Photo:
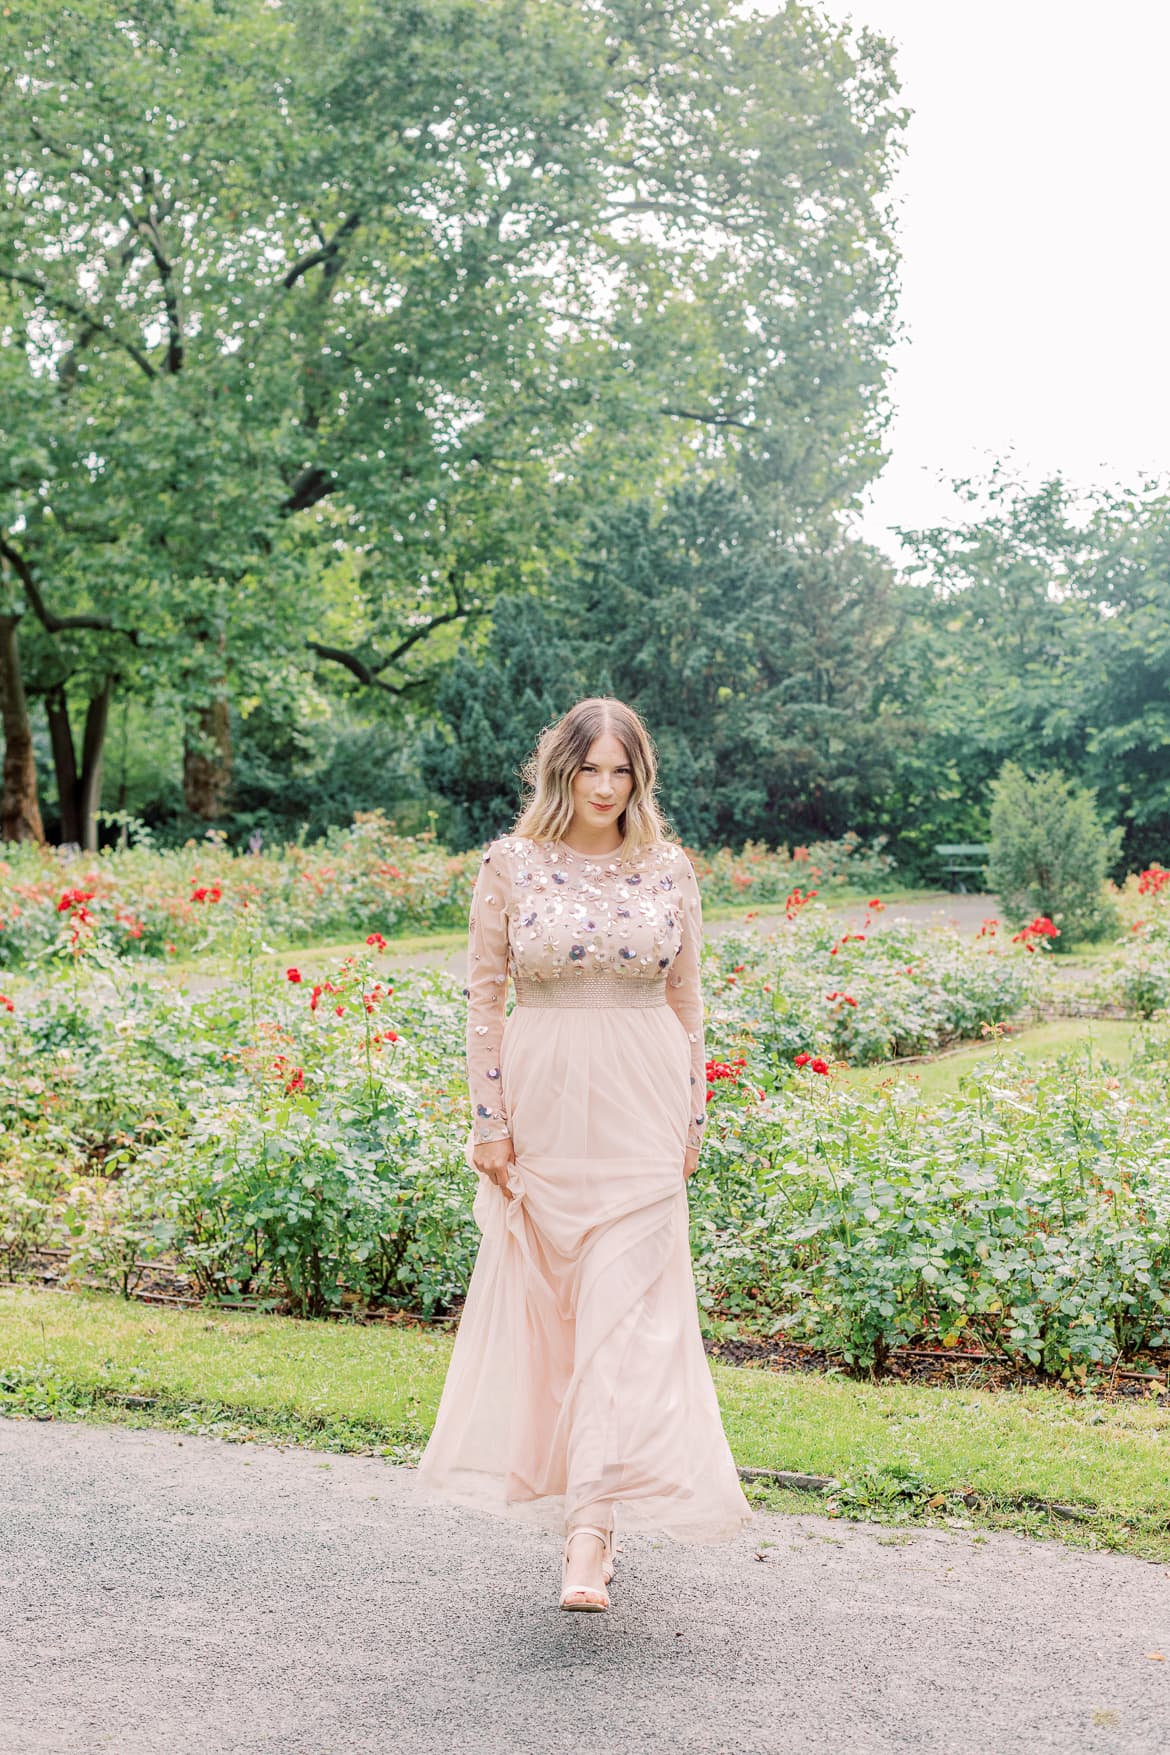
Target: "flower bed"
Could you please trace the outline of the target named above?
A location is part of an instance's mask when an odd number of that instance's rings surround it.
[[[1170,1046],[1163,1035],[1125,1079],[1069,1056],[1035,1074],[1009,1052],[968,1076],[961,1096],[923,1111],[907,1087],[862,1096],[805,1074],[803,1084],[762,1098],[744,1082],[720,1089],[707,1148],[713,1156],[691,1204],[699,1294],[708,1310],[835,1351],[855,1369],[879,1365],[901,1344],[972,1348],[1065,1378],[1170,1344]]]
[[[794,1065],[798,1057],[859,1065],[932,1052],[958,1039],[978,1037],[984,1025],[998,1024],[1037,1004],[1048,989],[1048,951],[1034,952],[1026,941],[1005,938],[991,920],[973,942],[952,931],[895,923],[876,933],[870,930],[886,906],[875,896],[857,931],[842,931],[820,905],[790,898],[788,923],[766,936],[746,926],[720,934],[707,953],[705,984],[709,1012],[717,1034],[740,1034],[777,1069]]]
[[[707,947],[709,1137],[689,1195],[697,1286],[708,1313],[829,1348],[860,1370],[912,1339],[943,1347],[969,1344],[1067,1376],[1170,1342],[1170,1066],[1163,1036],[1124,1080],[1073,1062],[1033,1076],[1004,1055],[959,1098],[923,1113],[903,1090],[861,1095],[839,1088],[834,1064],[893,1056],[989,1026],[1036,993],[1047,959],[989,933],[973,944],[908,927],[841,934],[818,907],[797,905],[789,925],[765,937],[742,929]],[[0,1009],[0,1258],[14,1274],[44,1245],[67,1249],[67,1274],[128,1294],[152,1260],[175,1263],[201,1295],[320,1315],[349,1307],[392,1306],[436,1316],[458,1306],[478,1244],[463,1148],[467,1127],[463,1060],[465,1004],[459,982],[442,971],[391,972],[383,934],[314,983],[291,960],[278,979],[260,965],[254,919],[242,915],[233,974],[198,1002],[140,978],[132,959],[114,957],[82,919],[92,898],[76,896],[62,916],[76,940],[63,965]]]
[[[399,836],[379,813],[370,813],[312,847],[286,846],[273,852],[236,854],[217,833],[169,852],[138,847],[92,855],[26,846],[9,850],[0,862],[0,966],[18,967],[38,959],[60,942],[61,925],[83,904],[93,926],[120,955],[164,958],[227,947],[245,910],[265,934],[280,944],[353,936],[374,926],[385,934],[464,924],[478,853],[449,854],[429,835]]]
[[[74,926],[101,934],[118,955],[167,959],[227,947],[245,910],[274,943],[286,946],[363,935],[373,927],[384,935],[465,926],[482,849],[450,854],[429,835],[399,836],[381,813],[359,814],[352,829],[335,831],[312,847],[292,845],[265,852],[235,854],[218,833],[169,852],[142,846],[92,855],[24,845],[8,849],[0,860],[0,969],[25,967],[50,952]],[[725,849],[708,856],[690,850],[708,901],[783,901],[798,880],[826,891],[870,882],[893,866],[878,842],[866,850],[855,835],[838,842],[775,852],[752,842],[739,855]]]
[[[1101,1007],[1112,1007],[1147,1019],[1170,1013],[1170,871],[1156,864],[1128,877],[1123,888],[1112,891],[1126,928],[1120,943],[1112,948],[1099,967],[1088,994],[1092,1002]]]

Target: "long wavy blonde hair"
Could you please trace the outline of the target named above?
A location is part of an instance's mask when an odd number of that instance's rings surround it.
[[[510,832],[542,842],[562,839],[573,819],[572,783],[596,738],[609,732],[623,745],[632,771],[633,784],[629,799],[617,821],[623,837],[617,856],[626,860],[661,841],[675,839],[655,797],[657,761],[653,740],[635,709],[612,697],[589,697],[579,701],[542,732],[535,749],[520,770],[524,786],[531,791]]]

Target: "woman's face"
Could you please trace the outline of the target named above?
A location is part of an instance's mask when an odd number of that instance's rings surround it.
[[[605,822],[616,823],[633,790],[633,772],[624,746],[614,735],[605,732],[590,745],[584,762],[573,779],[574,825],[596,831]]]

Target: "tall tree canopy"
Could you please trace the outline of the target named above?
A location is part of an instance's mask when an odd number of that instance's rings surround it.
[[[78,808],[91,838],[103,725],[113,691],[166,692],[189,710],[188,791],[192,808],[215,815],[229,768],[228,706],[338,678],[388,700],[428,700],[466,625],[487,614],[500,587],[537,589],[576,547],[586,507],[664,488],[694,467],[718,468],[734,450],[777,529],[851,503],[881,462],[885,361],[893,323],[895,257],[883,201],[901,126],[888,44],[832,26],[808,5],[747,17],[729,0],[474,0],[81,0],[56,8],[15,0],[4,9],[0,249],[0,377],[11,419],[0,479],[0,672],[9,745],[3,832],[36,833],[27,748],[28,695],[55,702],[59,794],[69,789],[70,706],[88,711]]]

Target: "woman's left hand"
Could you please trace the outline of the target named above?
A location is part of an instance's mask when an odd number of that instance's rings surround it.
[[[695,1174],[698,1167],[700,1148],[696,1147],[688,1147],[685,1152],[684,1165],[684,1180],[688,1179]]]

